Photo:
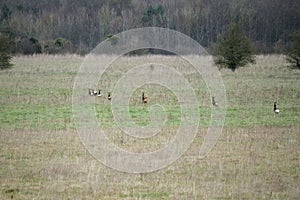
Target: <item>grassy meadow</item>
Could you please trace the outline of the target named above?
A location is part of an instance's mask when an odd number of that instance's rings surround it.
[[[106,97],[120,78],[134,66],[156,62],[171,66],[180,71],[193,87],[199,103],[200,124],[198,133],[191,146],[180,159],[164,169],[155,172],[143,174],[131,174],[119,172],[105,166],[95,159],[84,147],[77,134],[72,111],[72,95],[74,82],[78,69],[85,58],[75,55],[54,56],[46,55],[13,57],[14,68],[0,72],[0,199],[126,199],[130,200],[139,199],[299,199],[300,193],[300,71],[289,67],[282,55],[257,56],[256,64],[233,71],[225,69],[220,70],[226,88],[227,102],[227,111],[223,132],[213,150],[203,159],[198,159],[199,150],[210,122],[211,104],[210,94],[201,76],[186,62],[176,57],[162,56],[121,57],[112,64],[104,74],[98,85],[104,92],[102,97],[92,97],[87,94],[86,98],[95,98],[95,115],[111,141],[122,148],[136,153],[152,151],[162,147],[171,140],[180,124],[180,104],[172,91],[155,84],[145,85],[135,90],[129,102],[129,111],[133,121],[139,125],[147,125],[149,121],[149,106],[157,104],[162,105],[166,110],[167,121],[161,132],[151,139],[139,139],[123,134],[114,120],[111,110],[111,103]],[[150,101],[145,105],[141,103],[141,94],[144,90]],[[281,113],[274,117],[273,101],[277,101]]]

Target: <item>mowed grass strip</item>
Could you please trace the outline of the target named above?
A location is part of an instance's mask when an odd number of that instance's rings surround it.
[[[72,118],[72,97],[73,81],[83,58],[76,56],[40,56],[14,58],[15,68],[0,72],[0,78],[1,85],[0,92],[0,128],[5,129],[28,129],[63,130],[75,128]],[[300,123],[300,108],[299,104],[300,94],[300,72],[288,68],[282,57],[259,57],[256,65],[241,69],[234,73],[226,70],[221,71],[226,89],[228,106],[225,124],[226,127],[276,126],[278,127],[289,126]],[[121,58],[114,63],[103,76],[106,82],[116,83],[122,75],[121,70],[126,71],[144,59],[148,62],[154,62],[158,57],[164,63],[169,64],[180,71],[192,85],[199,102],[200,127],[208,127],[210,123],[210,113],[211,105],[209,93],[202,78],[187,64],[183,62],[174,62],[174,58],[166,56],[154,56],[144,58],[135,57],[131,59],[127,57]],[[167,119],[167,125],[174,126],[180,125],[181,115],[180,105],[172,92],[163,87],[154,85],[137,88],[129,102],[129,112],[134,122],[145,127],[149,122],[149,107],[158,103],[165,108]],[[110,106],[110,102],[106,99],[107,92],[112,90],[113,84],[100,82],[98,87],[104,90],[103,97],[95,99],[95,113],[104,128],[115,125]],[[280,116],[273,117],[273,101],[278,101],[278,106],[281,111]],[[142,105],[140,97],[143,90],[147,95],[150,102],[146,105]],[[86,98],[94,98],[87,95]]]

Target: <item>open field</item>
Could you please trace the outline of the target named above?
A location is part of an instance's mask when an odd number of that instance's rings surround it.
[[[145,174],[131,174],[119,172],[106,167],[89,154],[82,144],[76,132],[72,111],[72,91],[75,77],[83,58],[75,55],[55,56],[38,55],[27,57],[23,56],[14,58],[14,68],[0,72],[0,199],[83,199],[230,199],[299,199],[300,193],[300,71],[288,68],[283,56],[276,55],[268,56],[258,56],[256,65],[239,69],[234,73],[228,70],[221,71],[226,90],[228,108],[223,132],[215,148],[205,159],[199,160],[197,156],[210,120],[210,96],[203,80],[190,65],[174,57],[162,56],[127,57],[121,58],[112,65],[99,83],[99,88],[103,89],[105,97],[95,99],[96,116],[101,123],[109,139],[122,148],[135,152],[147,152],[161,147],[173,137],[180,124],[180,114],[179,103],[172,91],[156,85],[147,85],[137,89],[129,103],[132,120],[141,126],[149,123],[149,106],[159,103],[165,107],[168,121],[162,132],[153,138],[141,140],[124,135],[114,122],[109,101],[106,98],[106,93],[111,90],[117,81],[131,66],[158,61],[169,65],[179,70],[192,85],[199,101],[201,120],[198,134],[188,151],[178,160],[166,168],[159,171]],[[140,98],[141,91],[145,91],[149,99],[148,105],[141,105]],[[278,101],[280,115],[275,117],[273,111],[273,101]]]

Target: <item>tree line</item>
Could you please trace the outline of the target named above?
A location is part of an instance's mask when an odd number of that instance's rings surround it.
[[[224,35],[231,24],[239,24],[242,31],[250,40],[257,53],[282,53],[288,48],[291,34],[300,28],[300,5],[298,0],[182,0],[75,0],[0,0],[0,31],[12,40],[11,52],[15,54],[51,53],[76,53],[83,54],[87,53],[107,37],[129,29],[148,26],[155,26],[173,29],[188,35],[210,51],[220,36]]]

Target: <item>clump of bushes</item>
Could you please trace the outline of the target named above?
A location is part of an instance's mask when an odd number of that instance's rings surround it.
[[[56,40],[47,41],[43,49],[43,53],[54,54],[64,54],[70,52],[72,52],[72,44],[69,40],[59,37],[61,38],[54,39]]]

